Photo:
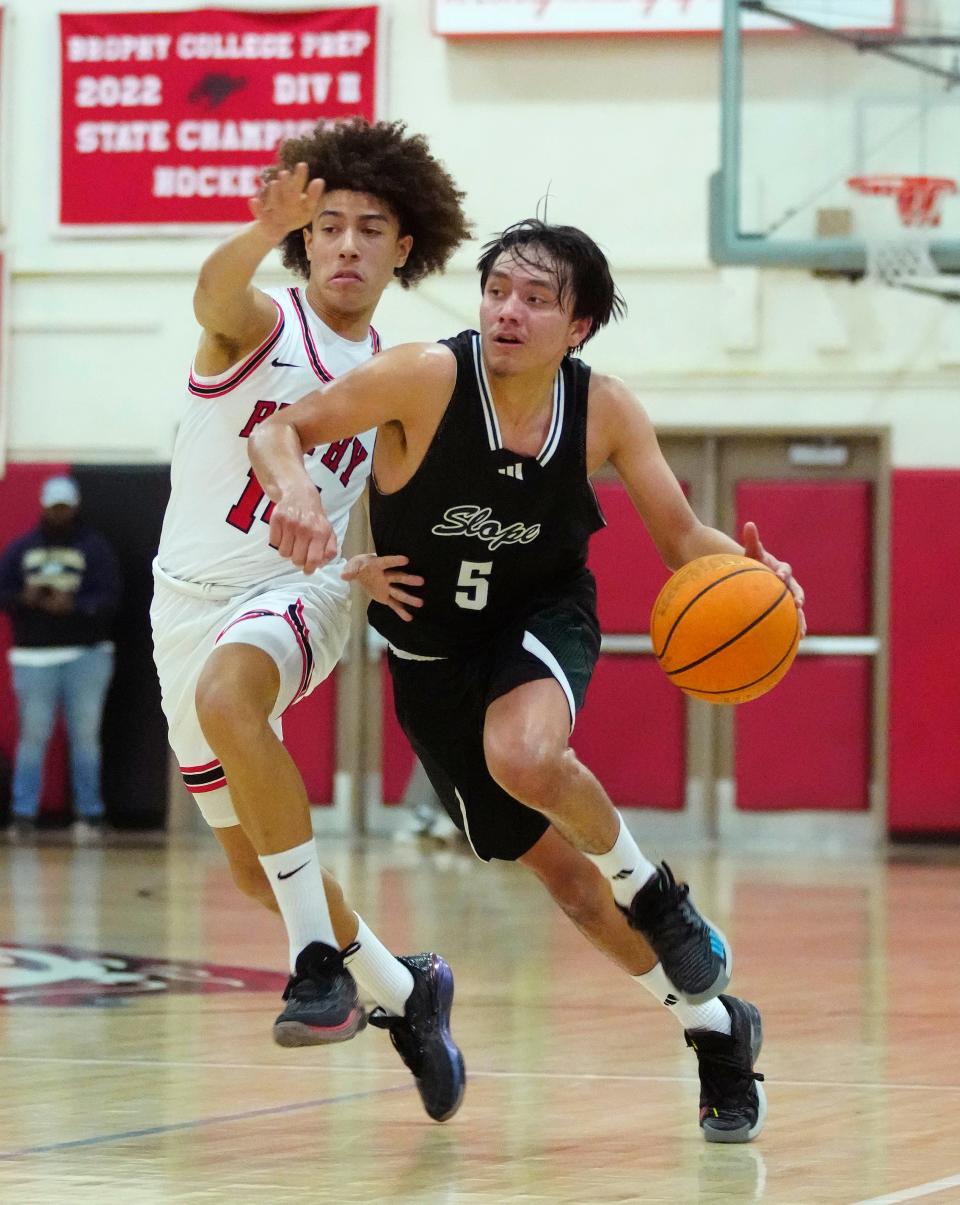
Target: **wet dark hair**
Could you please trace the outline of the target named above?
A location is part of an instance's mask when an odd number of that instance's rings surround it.
[[[492,269],[501,254],[508,252],[525,265],[548,271],[553,275],[559,302],[570,309],[574,319],[589,317],[592,323],[588,334],[573,351],[579,351],[610,319],[621,319],[626,313],[626,303],[613,281],[607,259],[596,243],[580,229],[569,226],[547,224],[535,218],[528,218],[509,227],[496,238],[485,245],[477,264],[482,292]]]
[[[299,162],[307,163],[310,180],[322,176],[328,191],[343,190],[370,194],[385,204],[400,224],[400,236],[412,235],[413,245],[406,263],[394,272],[404,289],[442,269],[458,244],[471,235],[462,207],[464,195],[442,164],[433,157],[423,135],[408,135],[402,121],[369,123],[362,119],[319,124],[311,135],[285,140],[278,149],[278,161],[262,174],[267,183],[283,169],[293,170]],[[301,230],[289,232],[281,245],[283,265],[307,280],[310,270]]]

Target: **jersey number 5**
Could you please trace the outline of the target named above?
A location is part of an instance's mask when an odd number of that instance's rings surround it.
[[[488,578],[493,568],[493,562],[481,563],[462,561],[457,585],[464,588],[457,590],[455,597],[456,604],[463,609],[480,610],[484,608],[487,602],[489,586]]]

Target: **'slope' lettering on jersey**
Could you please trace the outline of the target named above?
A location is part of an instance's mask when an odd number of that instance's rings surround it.
[[[510,544],[529,544],[540,534],[540,524],[527,526],[519,521],[505,526],[492,517],[492,508],[466,504],[450,507],[444,512],[443,521],[430,528],[433,534],[449,537],[461,536],[474,537],[487,544],[491,550]]]

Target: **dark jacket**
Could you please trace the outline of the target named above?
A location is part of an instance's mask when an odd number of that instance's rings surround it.
[[[103,535],[77,523],[69,533],[51,535],[39,526],[13,542],[0,554],[0,609],[8,613],[12,622],[14,647],[31,648],[90,646],[110,638],[111,622],[119,604],[121,585],[119,567],[113,551]],[[39,607],[25,605],[21,597],[28,585],[71,593],[74,604],[70,614],[51,614]]]

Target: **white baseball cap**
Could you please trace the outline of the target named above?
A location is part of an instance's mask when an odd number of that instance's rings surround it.
[[[58,505],[65,505],[76,508],[80,502],[80,493],[78,485],[72,478],[65,476],[54,476],[46,480],[43,484],[40,495],[41,507],[46,508]]]

